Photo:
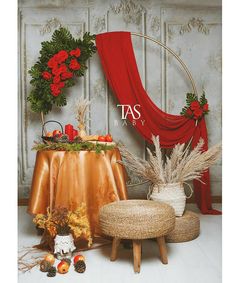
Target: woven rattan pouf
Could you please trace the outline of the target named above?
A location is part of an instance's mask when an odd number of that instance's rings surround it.
[[[200,232],[200,220],[198,214],[195,213],[191,211],[185,211],[185,212],[182,217],[176,217],[175,226],[175,227],[166,237],[166,241],[169,242],[176,243],[190,241],[198,237]]]
[[[166,264],[168,263],[166,246],[164,236],[174,229],[175,221],[175,216],[174,209],[170,206],[161,202],[144,200],[124,200],[105,205],[100,210],[100,215],[99,215],[101,231],[106,235],[113,237],[112,251],[110,259],[113,261],[117,259],[117,250],[121,239],[131,239],[133,242],[134,272],[140,272],[141,254],[141,240],[151,238],[156,238],[159,246],[160,255],[162,263]]]

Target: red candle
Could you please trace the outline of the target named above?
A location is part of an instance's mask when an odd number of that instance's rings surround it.
[[[69,124],[65,125],[65,134],[67,134],[69,138],[70,141],[74,140],[73,139],[73,125]]]
[[[78,130],[74,129],[73,130],[73,140],[77,135],[78,137]]]

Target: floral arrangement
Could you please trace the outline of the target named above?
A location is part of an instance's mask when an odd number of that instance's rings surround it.
[[[126,167],[136,175],[150,181],[154,184],[160,184],[184,182],[196,179],[200,181],[200,178],[205,170],[212,166],[220,156],[221,152],[221,144],[214,145],[206,151],[202,151],[204,143],[203,139],[200,139],[196,147],[192,150],[184,144],[178,144],[173,148],[169,157],[167,156],[165,162],[163,159],[159,141],[159,136],[153,136],[152,138],[155,149],[155,156],[147,147],[148,157],[148,161],[137,157],[124,146],[119,146],[123,160],[119,163],[126,165]]]
[[[49,208],[46,215],[42,214],[37,214],[33,220],[37,227],[43,229],[53,240],[56,235],[66,235],[70,233],[73,235],[75,242],[81,238],[88,240],[88,247],[90,247],[92,243],[92,240],[90,227],[86,212],[86,208],[85,204],[83,204],[74,211],[70,211],[66,208],[57,208],[51,211],[50,213]]]
[[[65,89],[76,84],[76,77],[83,77],[87,68],[86,61],[97,51],[94,43],[95,35],[90,35],[89,33],[85,33],[82,39],[75,39],[66,28],[61,27],[53,33],[51,41],[42,42],[42,48],[39,55],[41,55],[35,65],[28,71],[32,78],[30,82],[33,87],[27,99],[31,104],[32,111],[46,114],[52,109],[52,105],[62,106],[66,105],[66,97],[64,93]]]
[[[182,110],[180,114],[185,116],[186,117],[191,119],[198,120],[200,119],[205,115],[209,113],[209,107],[208,102],[205,96],[205,92],[204,91],[199,100],[198,97],[196,95],[191,93],[187,93],[186,98],[186,105]]]

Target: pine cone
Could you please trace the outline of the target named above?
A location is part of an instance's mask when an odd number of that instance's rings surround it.
[[[84,273],[86,269],[86,265],[84,261],[83,260],[79,260],[75,263],[74,267],[75,265],[75,271],[79,273]]]
[[[48,272],[51,267],[51,266],[50,262],[46,261],[47,260],[42,260],[40,264],[40,271],[44,272]]]
[[[47,276],[50,277],[55,277],[56,275],[56,269],[53,265],[48,271]]]
[[[70,266],[71,264],[71,259],[68,258],[64,258],[63,261],[67,262]]]

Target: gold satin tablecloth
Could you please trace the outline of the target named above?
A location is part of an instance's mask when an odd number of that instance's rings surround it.
[[[92,235],[95,236],[100,234],[98,219],[99,211],[100,207],[106,204],[114,201],[127,199],[127,193],[125,181],[126,177],[126,173],[122,166],[115,161],[121,160],[120,151],[116,148],[111,150],[103,151],[99,154],[93,151],[38,151],[37,153],[31,189],[28,212],[32,214],[37,214],[39,213],[46,214],[48,207],[52,208],[57,207],[65,207],[71,210],[75,210],[82,202],[86,203],[89,222],[91,227]]]

